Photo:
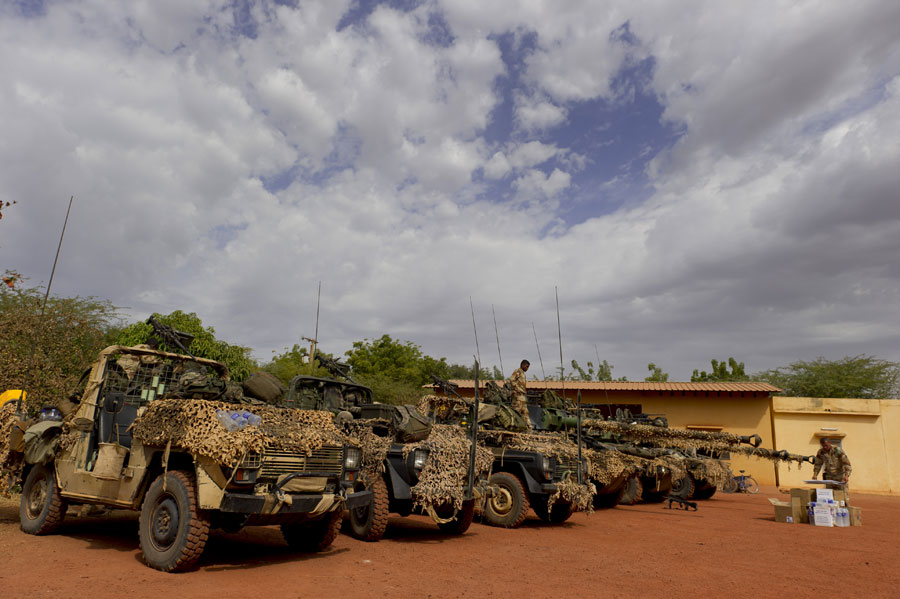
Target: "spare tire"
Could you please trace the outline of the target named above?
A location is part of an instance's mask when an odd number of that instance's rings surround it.
[[[286,389],[280,380],[272,374],[263,371],[259,371],[254,373],[246,380],[242,382],[242,388],[245,395],[259,400],[271,405],[277,404],[284,396]]]

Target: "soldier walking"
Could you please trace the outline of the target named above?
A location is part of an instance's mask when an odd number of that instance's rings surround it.
[[[848,456],[841,448],[833,446],[827,437],[820,438],[821,449],[816,453],[813,479],[817,477],[820,470],[824,470],[822,480],[833,480],[843,482],[842,486],[832,485],[828,485],[829,488],[838,489],[843,489],[849,500],[849,488],[848,483],[852,468]]]
[[[531,363],[527,360],[522,360],[519,368],[514,371],[509,380],[512,388],[513,396],[513,408],[522,415],[528,425],[529,431],[532,427],[527,407],[526,373]]]

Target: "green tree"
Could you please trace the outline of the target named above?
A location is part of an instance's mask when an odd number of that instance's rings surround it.
[[[91,297],[49,297],[42,318],[41,314],[45,289],[23,285],[17,286],[0,285],[0,390],[21,388],[29,366],[27,386],[29,410],[33,412],[45,404],[52,405],[70,393],[81,374],[91,364],[99,350],[113,343],[112,338],[120,322],[119,310],[109,302]]]
[[[819,357],[812,361],[796,361],[787,366],[754,374],[753,379],[767,382],[782,389],[782,394],[788,396],[834,398],[900,398],[900,364],[863,354],[838,360],[827,360],[823,357]]]
[[[261,366],[263,370],[275,376],[286,384],[296,375],[307,375],[323,377],[331,377],[331,373],[326,369],[319,366],[317,361],[313,366],[309,362],[309,349],[296,344],[292,348],[287,349],[282,353],[274,356],[271,361]],[[323,355],[333,359],[332,355],[317,349],[317,354]]]
[[[694,370],[691,378],[691,382],[716,382],[747,381],[751,378],[744,372],[744,363],[736,361],[734,357],[729,357],[727,361],[720,362],[715,359],[711,360],[711,372]]]
[[[670,374],[663,372],[661,368],[657,366],[653,363],[648,363],[648,369],[651,374],[643,380],[650,382],[667,382]]]
[[[605,359],[600,363],[595,372],[594,365],[591,361],[586,362],[587,366],[587,370],[583,369],[577,361],[573,359],[572,362],[574,373],[568,376],[566,380],[576,380],[589,381],[593,380],[602,381],[627,381],[627,377],[621,377],[617,379],[613,379],[612,372],[613,366],[608,363]]]
[[[248,377],[258,366],[250,356],[251,348],[230,344],[215,338],[215,330],[211,327],[205,327],[196,313],[187,313],[177,310],[168,315],[153,314],[160,323],[195,336],[187,349],[195,356],[218,361],[224,363],[229,369],[232,379],[241,381]],[[153,334],[152,326],[143,321],[129,325],[123,329],[116,342],[122,345],[134,345],[145,343]],[[176,347],[169,347],[162,343],[160,349],[176,353],[183,353]]]

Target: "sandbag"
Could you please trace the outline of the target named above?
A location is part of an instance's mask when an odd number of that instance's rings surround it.
[[[252,374],[249,378],[242,382],[243,394],[262,401],[270,405],[274,405],[281,401],[287,389],[280,380],[272,374],[263,371],[259,371]]]

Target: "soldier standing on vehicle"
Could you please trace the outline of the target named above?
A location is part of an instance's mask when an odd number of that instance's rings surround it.
[[[829,488],[842,489],[849,495],[849,490],[848,483],[852,468],[849,459],[846,454],[841,448],[833,446],[828,438],[820,438],[821,449],[816,453],[813,479],[817,477],[820,470],[824,470],[823,475],[823,480],[833,480],[843,482],[842,486],[828,485]]]
[[[509,380],[512,388],[513,396],[513,408],[522,415],[528,425],[529,430],[533,428],[530,421],[527,406],[526,373],[531,363],[527,360],[522,360],[519,368],[514,371]]]

